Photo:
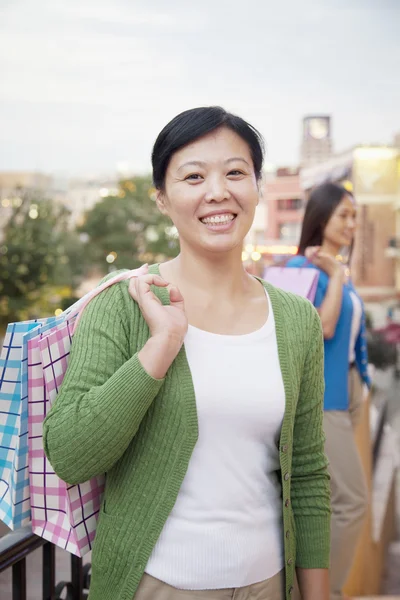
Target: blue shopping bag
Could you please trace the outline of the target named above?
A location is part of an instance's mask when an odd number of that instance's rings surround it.
[[[27,361],[27,345],[22,343],[24,335],[33,330],[39,330],[42,324],[57,324],[62,317],[51,317],[45,319],[14,323],[8,325],[0,357],[0,520],[13,530],[28,524],[31,521],[28,466],[28,409],[27,386],[27,370],[23,368],[23,363]]]

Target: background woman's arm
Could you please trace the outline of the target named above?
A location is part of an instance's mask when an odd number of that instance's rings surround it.
[[[322,325],[323,334],[325,339],[330,339],[334,337],[338,320],[340,315],[343,293],[343,273],[337,269],[329,279],[329,282],[325,298],[318,310]]]
[[[335,334],[337,323],[340,315],[343,293],[344,273],[342,265],[332,256],[323,251],[318,247],[308,247],[305,253],[306,257],[309,261],[327,274],[329,278],[328,288],[324,299],[318,310],[321,320],[324,338],[331,339]]]

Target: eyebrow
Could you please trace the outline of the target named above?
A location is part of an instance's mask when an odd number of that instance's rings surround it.
[[[190,161],[185,163],[178,168],[178,170],[180,170],[185,167],[190,166],[197,166],[204,167],[208,164],[207,163],[203,161]],[[227,159],[224,164],[229,164],[230,162],[239,161],[243,162],[248,166],[250,167],[249,163],[243,158],[241,157],[234,157]]]

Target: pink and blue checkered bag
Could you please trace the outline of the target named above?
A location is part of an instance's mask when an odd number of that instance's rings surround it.
[[[70,485],[61,480],[55,473],[44,452],[43,443],[43,421],[50,408],[51,404],[45,381],[40,346],[41,341],[46,341],[46,326],[38,336],[36,331],[27,334],[26,339],[28,350],[28,378],[29,448],[29,472],[32,524],[32,531],[41,537],[78,556],[82,556],[91,550],[96,528],[97,519],[104,487],[104,477],[98,477],[79,485]],[[67,327],[71,327],[71,321],[67,320]],[[60,331],[50,332],[50,336]]]
[[[55,327],[42,326],[40,333],[27,334],[28,362],[29,466],[29,471],[32,523],[33,532],[77,556],[82,556],[91,550],[95,534],[98,515],[104,490],[105,476],[100,476],[78,485],[70,485],[61,480],[55,473],[44,452],[42,433],[43,421],[58,393],[68,366],[68,360],[74,331],[85,307],[89,301],[104,289],[119,281],[147,273],[147,265],[140,269],[126,271],[107,281],[93,291],[60,323]]]
[[[13,323],[8,325],[0,357],[0,520],[13,530],[28,525],[31,519],[29,489],[28,464],[28,415],[27,372],[26,366],[27,358],[27,347],[23,343],[23,336],[30,331],[37,331],[42,324],[54,324],[58,322],[56,316],[47,319]]]

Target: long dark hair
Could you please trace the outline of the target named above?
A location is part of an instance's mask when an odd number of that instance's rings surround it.
[[[334,211],[346,195],[353,197],[351,193],[342,186],[334,183],[324,183],[313,190],[310,195],[306,208],[303,221],[301,235],[297,254],[304,255],[307,247],[312,246],[321,246],[323,242],[324,230]]]
[[[233,131],[238,135],[248,144],[252,158],[255,173],[257,180],[261,179],[264,151],[264,145],[262,136],[255,128],[240,117],[228,112],[219,106],[211,106],[191,109],[179,114],[166,125],[157,137],[152,153],[153,180],[155,188],[160,189],[164,188],[166,172],[173,154],[186,145],[221,127],[225,127]]]

